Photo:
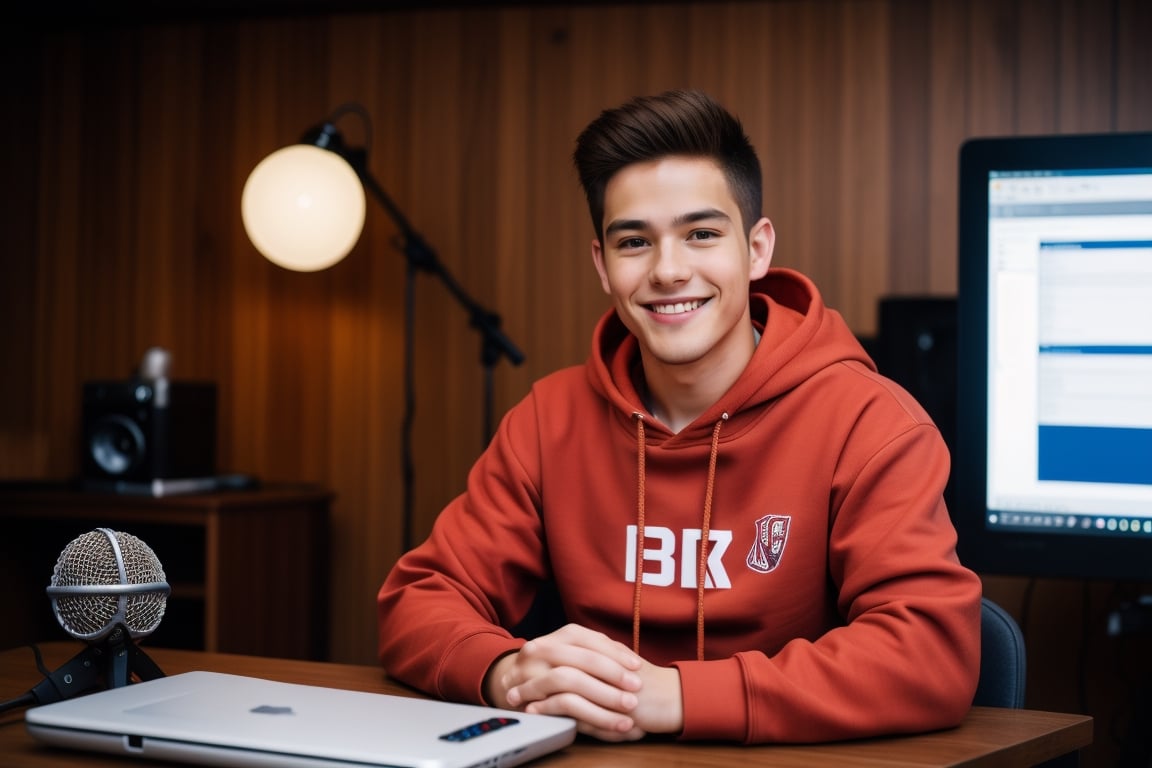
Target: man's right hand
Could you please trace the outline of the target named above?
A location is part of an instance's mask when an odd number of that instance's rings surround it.
[[[646,662],[627,647],[603,634],[575,624],[570,624],[551,633],[529,641],[517,652],[503,656],[494,663],[487,673],[484,684],[484,696],[494,706],[533,713],[568,716],[576,720],[579,732],[606,741],[626,741],[641,739],[646,733],[637,723],[633,713],[640,701],[638,694],[642,686],[641,671]]]

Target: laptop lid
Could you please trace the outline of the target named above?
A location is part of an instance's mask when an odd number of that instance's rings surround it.
[[[385,766],[392,768],[469,768],[473,766],[515,766],[569,745],[575,738],[574,720],[433,700],[286,683],[237,675],[200,671],[168,676],[29,709],[25,717],[29,734],[41,741],[62,747],[208,765],[334,768]]]

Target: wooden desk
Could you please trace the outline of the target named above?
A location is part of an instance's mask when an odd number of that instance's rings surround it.
[[[565,750],[532,763],[541,768],[601,768],[608,765],[623,768],[665,768],[669,766],[709,768],[734,765],[809,768],[827,765],[848,768],[855,766],[1028,766],[1074,752],[1092,742],[1092,719],[1086,716],[1021,710],[974,708],[957,729],[914,736],[810,746],[755,746],[653,742],[606,744],[582,738]],[[405,695],[416,695],[392,681],[377,667],[262,658],[178,650],[142,648],[168,675],[200,669],[261,677],[290,682]],[[141,766],[142,761],[54,750],[36,743],[25,731],[21,710],[0,715],[0,756],[4,756],[4,764],[32,768],[56,768],[60,766]],[[22,695],[40,680],[30,649],[20,648],[0,652],[0,701]],[[84,647],[80,644],[54,643],[43,646],[46,665],[53,670]]]
[[[0,583],[4,584],[6,607],[0,627],[0,649],[33,642],[69,639],[56,622],[44,589],[49,585],[58,556],[73,538],[102,526],[136,535],[156,553],[172,589],[163,619],[149,641],[159,646],[319,660],[327,658],[328,608],[328,518],[331,493],[315,486],[268,486],[251,490],[182,495],[158,498],[51,488],[15,489],[0,486]]]

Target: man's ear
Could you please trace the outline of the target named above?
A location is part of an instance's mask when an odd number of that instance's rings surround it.
[[[762,217],[752,228],[749,234],[750,280],[756,280],[765,276],[770,266],[775,242],[775,232],[773,226],[768,218]]]
[[[606,294],[611,295],[611,292],[604,260],[604,256],[601,243],[598,239],[594,239],[591,244],[593,262],[601,281],[602,288]]]

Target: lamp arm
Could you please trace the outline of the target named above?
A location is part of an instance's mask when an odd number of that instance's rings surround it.
[[[410,265],[419,270],[431,273],[439,277],[449,291],[470,315],[470,325],[480,332],[484,340],[482,360],[486,366],[494,365],[503,354],[516,366],[524,361],[524,354],[500,328],[501,319],[498,315],[485,309],[466,293],[442,263],[436,253],[410,224],[404,215],[362,163],[352,163],[363,184],[394,220],[403,238],[403,252]]]

